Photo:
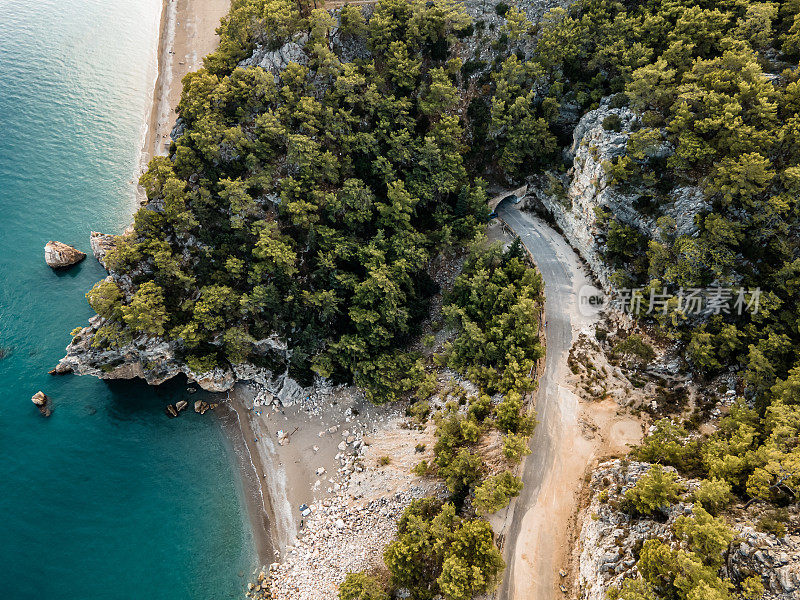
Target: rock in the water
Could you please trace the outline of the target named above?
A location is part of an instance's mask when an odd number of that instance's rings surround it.
[[[107,268],[105,260],[108,251],[116,247],[116,236],[105,234],[98,232],[92,231],[90,235],[90,243],[94,256],[103,267]]]
[[[62,268],[71,266],[85,259],[86,254],[66,244],[56,241],[48,241],[44,248],[46,263],[52,268]]]
[[[31,397],[31,401],[36,405],[40,412],[43,416],[48,417],[53,413],[50,407],[50,398],[41,391],[39,391]]]
[[[178,412],[182,411],[188,407],[188,402],[184,400],[179,400],[181,401],[176,402],[175,406]]]
[[[65,363],[59,362],[56,367],[47,372],[51,375],[63,375],[67,374],[72,373],[72,367]]]
[[[179,416],[179,412],[175,405],[171,404],[170,404],[166,406],[165,411],[168,417],[173,418],[177,417]]]

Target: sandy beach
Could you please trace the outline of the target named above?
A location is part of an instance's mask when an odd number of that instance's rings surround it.
[[[404,405],[376,406],[365,401],[362,394],[353,387],[316,388],[297,403],[287,407],[273,401],[272,395],[255,385],[239,384],[230,392],[224,406],[237,414],[239,427],[230,432],[245,472],[254,472],[259,485],[246,490],[256,539],[263,534],[274,550],[262,564],[274,563],[258,576],[268,578],[273,600],[327,600],[336,596],[338,586],[349,571],[383,569],[383,549],[395,532],[396,522],[411,499],[441,493],[441,482],[412,475],[411,470],[420,460],[431,460],[435,427],[409,428]],[[251,597],[261,598],[256,588]]]
[[[167,154],[171,140],[170,133],[177,117],[175,111],[180,99],[182,88],[181,82],[185,75],[202,67],[203,57],[216,50],[219,40],[216,30],[221,20],[227,13],[230,6],[230,0],[163,0],[158,48],[158,73],[153,94],[153,100],[141,156],[141,171],[145,170],[151,157]]]
[[[288,407],[257,404],[257,388],[241,383],[229,395],[226,405],[237,414],[243,444],[248,458],[246,468],[255,471],[259,489],[249,489],[248,498],[255,528],[261,522],[263,531],[256,531],[255,536],[267,533],[267,543],[271,543],[275,557],[279,557],[295,543],[302,519],[299,508],[303,504],[310,505],[333,495],[341,489],[335,478],[343,442],[352,436],[365,437],[376,432],[398,413],[369,404],[350,387],[316,393],[301,404]],[[285,443],[279,444],[279,431],[286,434]]]

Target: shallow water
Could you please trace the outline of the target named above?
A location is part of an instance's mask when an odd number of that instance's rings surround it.
[[[46,375],[64,353],[71,328],[85,323],[91,313],[83,294],[106,273],[91,256],[70,271],[55,274],[43,262],[43,246],[49,238],[72,244],[88,253],[90,230],[120,233],[130,221],[135,202],[133,180],[153,83],[160,0],[0,0],[0,345],[8,352],[0,367],[0,599],[55,597],[68,599],[121,598],[239,598],[255,556],[233,453],[213,417],[190,413],[169,421],[162,412],[165,403],[186,395],[180,382],[157,389],[130,382],[105,383],[88,377]],[[48,419],[41,418],[29,397],[40,388],[53,398],[54,414]]]

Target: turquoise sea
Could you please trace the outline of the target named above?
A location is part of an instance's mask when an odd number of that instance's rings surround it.
[[[256,558],[234,453],[213,416],[190,413],[169,421],[162,411],[166,403],[185,395],[185,382],[154,389],[137,382],[107,383],[88,377],[46,375],[64,353],[71,328],[85,323],[91,313],[83,294],[105,273],[91,256],[70,271],[55,274],[43,262],[43,245],[54,238],[89,252],[89,231],[120,233],[130,221],[135,204],[133,185],[145,118],[154,81],[160,0],[0,0],[0,345],[7,353],[0,361],[0,599],[9,600],[36,598],[83,599],[208,599],[239,598]],[[48,419],[41,417],[29,399],[39,388],[53,398],[54,414]]]

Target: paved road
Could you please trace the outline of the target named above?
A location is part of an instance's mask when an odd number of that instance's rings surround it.
[[[538,423],[530,444],[532,452],[526,460],[522,477],[524,484],[523,492],[513,505],[513,515],[506,529],[504,551],[507,569],[497,597],[501,600],[543,600],[560,597],[558,575],[567,542],[568,520],[575,507],[577,486],[572,484],[576,474],[580,479],[586,448],[581,446],[581,437],[577,422],[577,398],[559,384],[565,373],[567,356],[573,340],[573,330],[587,325],[591,319],[580,315],[577,309],[577,292],[582,286],[589,283],[576,255],[560,235],[539,218],[518,210],[518,206],[504,200],[497,208],[497,213],[512,229],[532,255],[544,278],[547,352],[544,372],[539,382],[536,405]]]

